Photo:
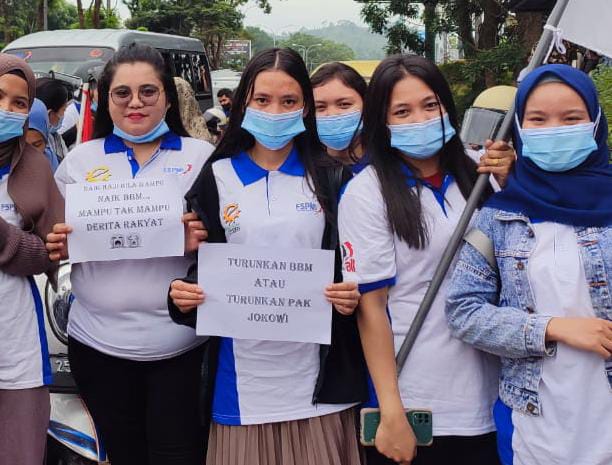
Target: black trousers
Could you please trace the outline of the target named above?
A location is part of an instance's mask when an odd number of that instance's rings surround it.
[[[417,456],[411,465],[499,465],[500,463],[497,451],[496,438],[495,432],[478,436],[436,436],[432,445],[428,447],[418,447]],[[386,458],[373,447],[366,447],[367,465],[395,465],[395,462]]]
[[[148,362],[141,362],[122,359],[103,354],[71,338],[69,342],[69,359],[72,372],[81,395],[96,424],[113,465],[203,465],[205,456],[205,443],[199,413],[199,404],[202,355],[201,347],[170,359]]]

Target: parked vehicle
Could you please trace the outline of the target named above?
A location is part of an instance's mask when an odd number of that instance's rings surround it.
[[[192,85],[202,112],[213,106],[213,98],[209,62],[202,42],[196,39],[172,35],[123,29],[78,30],[66,30],[44,31],[23,36],[7,45],[3,52],[16,55],[26,60],[35,72],[47,73],[51,71],[80,77],[85,83],[94,69],[103,66],[120,47],[134,42],[146,44],[157,48],[164,58],[172,75],[181,77]]]

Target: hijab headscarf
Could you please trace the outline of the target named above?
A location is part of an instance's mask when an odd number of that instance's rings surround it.
[[[180,77],[175,77],[174,79],[177,90],[180,115],[182,123],[188,134],[192,137],[210,142],[212,139],[207,127],[206,122],[195,97],[194,92],[190,84]]]
[[[50,163],[52,171],[55,172],[59,165],[59,161],[57,156],[50,147],[49,142],[50,135],[49,130],[50,123],[49,122],[47,106],[39,99],[35,98],[30,111],[28,121],[30,130],[35,130],[41,134],[45,140],[46,146],[44,150],[44,153]]]
[[[64,222],[64,200],[55,182],[47,159],[32,147],[25,142],[25,133],[28,127],[26,122],[23,136],[6,142],[11,143],[10,170],[8,181],[8,192],[23,220],[23,229],[38,236],[44,242],[48,233],[52,230],[53,224]],[[24,78],[28,84],[29,106],[33,104],[35,92],[35,78],[33,72],[24,60],[11,55],[0,53],[0,76],[9,73],[16,73]],[[53,285],[55,284],[57,264],[51,264],[47,273]]]
[[[28,86],[29,108],[32,105],[35,94],[35,78],[31,69],[24,60],[12,55],[0,53],[0,76],[9,73],[18,75],[26,80]],[[0,166],[5,166],[11,163],[20,150],[19,137],[0,143]],[[28,128],[24,127],[24,135]]]
[[[537,86],[551,77],[564,83],[577,92],[585,102],[591,121],[595,122],[600,112],[602,112],[595,136],[597,147],[581,165],[564,172],[545,172],[529,159],[522,155],[523,145],[520,138],[516,121],[514,127],[515,148],[518,156],[514,171],[510,176],[506,188],[492,197],[486,205],[494,208],[523,214],[534,220],[555,222],[568,225],[590,227],[602,227],[612,225],[612,169],[609,163],[608,132],[607,120],[600,107],[595,86],[591,79],[583,72],[566,65],[543,65],[527,75],[518,88],[515,102],[518,121],[522,122],[528,97]]]

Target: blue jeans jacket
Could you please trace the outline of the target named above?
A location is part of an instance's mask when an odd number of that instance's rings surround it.
[[[545,342],[546,327],[551,317],[535,313],[534,297],[528,277],[528,263],[535,245],[535,236],[529,219],[523,215],[489,208],[485,208],[479,213],[474,225],[492,240],[498,269],[493,269],[482,255],[470,244],[464,245],[454,272],[448,294],[446,310],[450,328],[455,336],[481,350],[501,356],[500,399],[512,409],[539,416],[541,408],[538,392],[544,357],[555,356],[556,344]],[[612,321],[612,227],[598,228],[575,227],[576,233],[594,310],[597,317]],[[602,369],[606,372],[612,393],[612,359],[602,362]]]

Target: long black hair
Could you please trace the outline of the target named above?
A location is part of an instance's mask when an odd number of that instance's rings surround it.
[[[294,144],[307,173],[313,190],[323,208],[327,205],[327,199],[321,187],[321,180],[316,168],[335,165],[334,161],[325,155],[318,137],[316,126],[314,98],[308,73],[305,65],[300,55],[292,49],[284,48],[272,48],[261,51],[252,58],[244,70],[239,84],[234,93],[232,107],[228,126],[218,146],[207,163],[213,163],[218,160],[230,157],[251,149],[255,144],[255,138],[247,131],[241,127],[249,100],[253,94],[256,77],[262,72],[272,70],[277,70],[285,72],[297,82],[302,90],[304,101],[304,124],[306,131],[294,137]]]
[[[322,86],[336,78],[346,86],[352,89],[359,94],[364,104],[366,97],[368,85],[364,78],[353,68],[341,62],[332,62],[319,67],[315,73],[311,77],[311,82],[313,89]],[[353,162],[357,163],[359,159],[355,152],[356,147],[360,141],[359,135],[361,132],[360,124],[353,135],[349,147],[349,151],[348,155]]]
[[[365,101],[367,90],[367,83],[363,77],[353,68],[341,62],[332,62],[319,67],[311,77],[311,82],[313,89],[324,85],[330,81],[337,79],[341,81],[346,86],[356,91],[361,97]]]
[[[427,59],[416,55],[395,55],[387,58],[381,62],[375,71],[369,86],[365,104],[363,133],[365,138],[366,153],[379,179],[391,230],[411,247],[421,249],[425,247],[428,241],[428,230],[424,219],[420,196],[422,186],[419,181],[417,191],[410,188],[401,169],[401,164],[408,164],[410,169],[418,175],[418,170],[401,152],[390,145],[390,132],[387,126],[387,117],[390,104],[391,95],[396,84],[408,75],[418,78],[431,88],[439,101],[445,108],[452,126],[458,131],[457,113],[449,85],[437,66]],[[476,163],[469,158],[459,137],[456,135],[446,142],[440,153],[440,165],[442,171],[453,176],[464,198],[468,198],[478,176]],[[485,196],[491,194],[490,189]]]
[[[36,97],[42,101],[48,109],[57,112],[65,105],[68,103],[71,98],[70,92],[68,86],[60,80],[47,77],[41,77],[36,80]]]
[[[142,44],[133,43],[119,49],[105,66],[98,82],[98,109],[96,113],[94,132],[94,138],[103,138],[112,133],[114,124],[109,114],[109,94],[111,84],[118,66],[122,64],[130,64],[139,62],[146,63],[152,66],[163,85],[167,101],[170,106],[166,114],[165,120],[171,130],[178,135],[187,137],[188,135],[181,121],[179,105],[176,87],[170,70],[167,66],[161,54],[153,47]]]

